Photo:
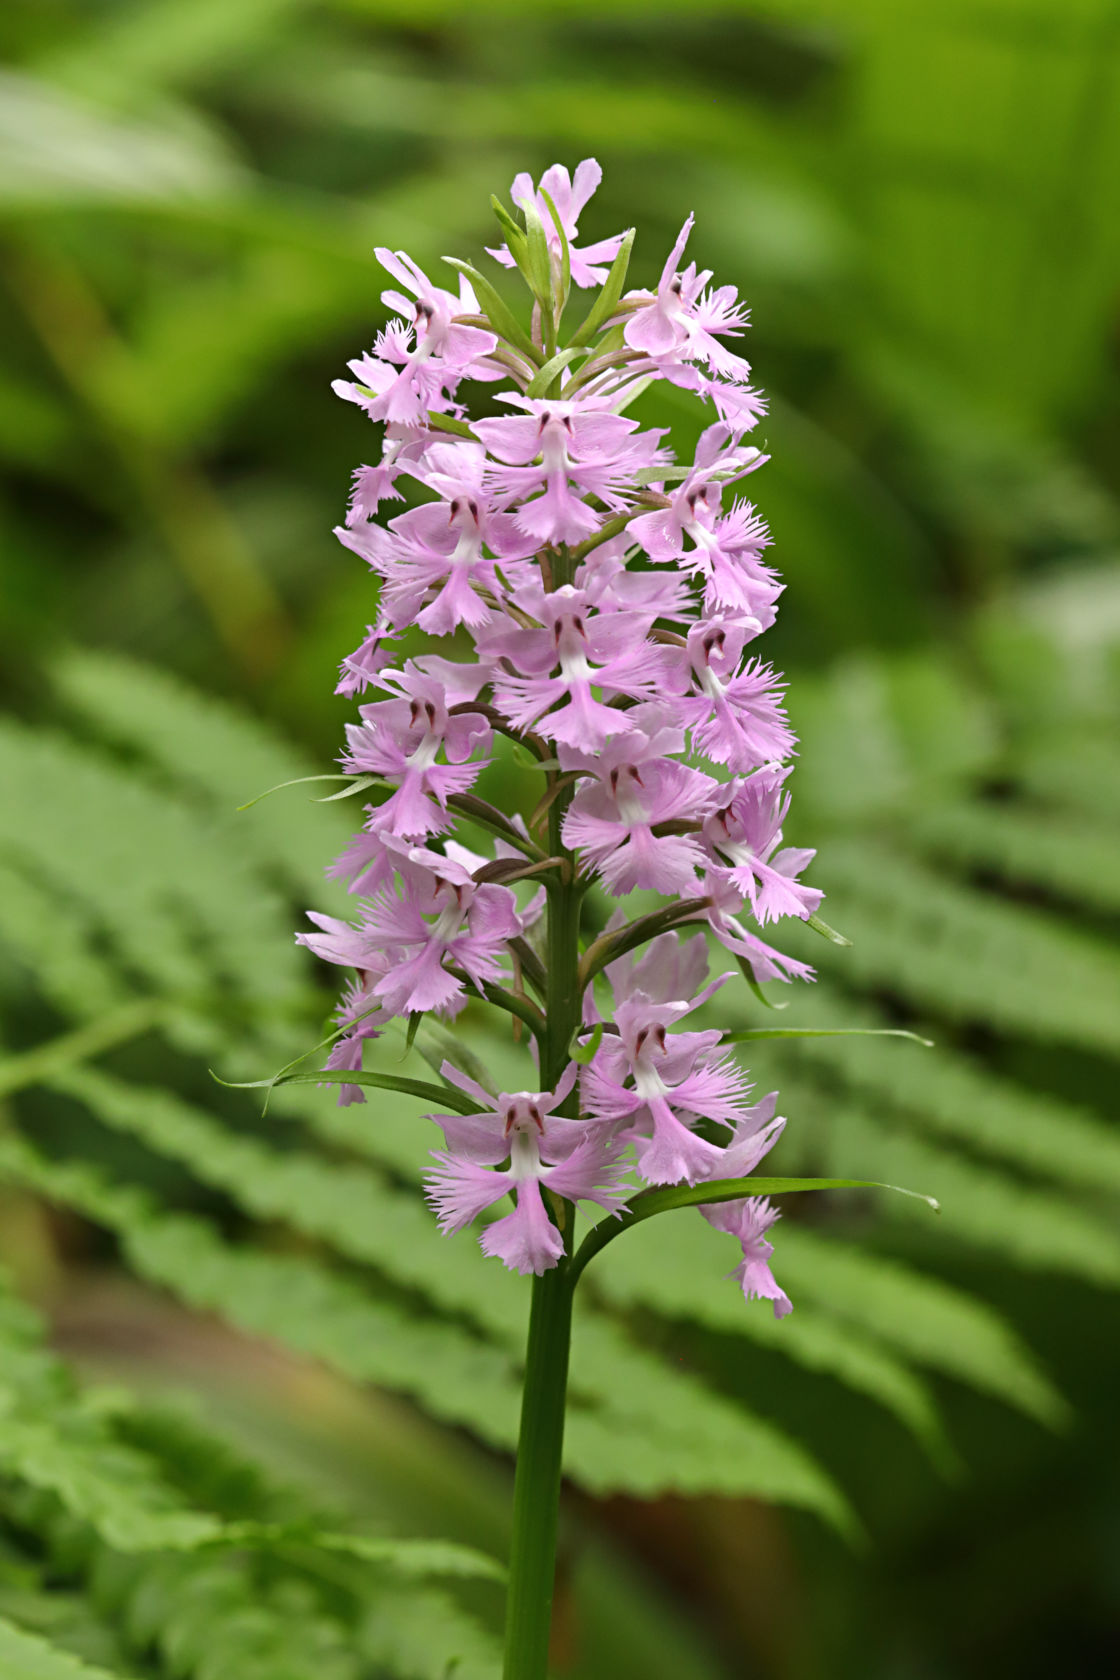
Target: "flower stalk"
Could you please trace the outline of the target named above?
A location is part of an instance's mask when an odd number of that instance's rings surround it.
[[[529,285],[528,325],[477,268],[456,258],[457,293],[435,284],[404,252],[377,251],[395,286],[382,295],[395,316],[335,390],[383,429],[379,463],[358,468],[341,541],[368,565],[377,583],[376,619],[342,667],[338,692],[365,696],[341,761],[350,793],[371,794],[361,829],[331,869],[359,900],[354,923],[313,913],[302,944],[351,973],[323,1076],[346,1102],[363,1102],[366,1084],[435,1096],[430,1117],[443,1136],[425,1187],[442,1231],[453,1236],[483,1216],[481,1249],[534,1281],[515,1485],[505,1680],[543,1680],[547,1669],[573,1293],[580,1270],[621,1229],[683,1200],[739,1241],[742,1292],[784,1315],[792,1306],[769,1267],[776,1210],[748,1177],[782,1132],[774,1093],[755,1101],[725,1033],[683,1024],[741,969],[751,986],[813,975],[766,941],[764,927],[791,915],[818,927],[821,892],[801,878],[814,853],[781,844],[794,742],[779,677],[751,651],[775,617],[782,584],[764,557],[770,534],[752,504],[734,493],[768,458],[744,440],[766,410],[737,349],[748,319],[734,291],[684,259],[689,216],[653,290],[624,291],[634,231],[580,245],[578,221],[601,177],[595,160],[512,183],[517,216],[496,205],[504,243],[489,254]],[[525,1090],[493,1092],[474,1053],[448,1027],[470,1002],[497,1010],[534,1059]],[[414,1036],[423,1017],[438,1017],[442,1087],[363,1071],[365,1048],[394,1022]],[[677,460],[667,428],[643,429],[626,410],[658,381],[692,393],[711,412],[689,459]],[[544,776],[527,822],[474,792],[499,736],[513,740],[518,762]],[[572,288],[599,290],[582,323],[562,342],[563,315]],[[590,889],[619,907],[587,942],[580,921]],[[476,382],[504,387],[473,417],[462,393]],[[576,1223],[589,1203],[605,1216],[580,1242]],[[404,658],[399,638],[427,635],[432,649]],[[707,979],[712,948],[737,965]]]

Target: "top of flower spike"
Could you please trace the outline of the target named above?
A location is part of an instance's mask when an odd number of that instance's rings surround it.
[[[581,248],[575,247],[579,215],[602,181],[602,170],[594,158],[584,160],[577,166],[573,180],[566,167],[555,163],[542,175],[538,189],[534,189],[531,176],[526,172],[518,173],[511,186],[511,200],[522,209],[532,206],[540,216],[551,253],[559,260],[562,248],[561,238],[548,203],[549,198],[562,225],[569,248],[571,280],[577,287],[586,288],[603,283],[607,277],[607,268],[598,265],[612,263],[619,250],[624,235],[617,235]],[[488,249],[489,254],[506,267],[515,267],[515,261],[506,245]]]

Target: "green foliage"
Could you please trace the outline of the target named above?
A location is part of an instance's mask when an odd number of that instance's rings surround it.
[[[150,1032],[234,1071],[254,1069],[307,1019],[298,958],[269,962],[266,990],[257,987],[261,950],[282,953],[285,894],[309,889],[312,859],[329,853],[336,816],[287,790],[300,825],[228,813],[240,793],[304,768],[263,730],[174,683],[119,661],[85,655],[60,662],[60,691],[73,716],[130,755],[131,765],[11,726],[0,741],[10,779],[26,781],[28,820],[5,830],[3,860],[32,890],[11,897],[10,946],[35,961],[35,978],[56,1007],[93,1020],[9,1062],[0,1082],[50,1090],[255,1220],[264,1247],[229,1242],[210,1222],[159,1207],[150,1194],[75,1163],[49,1163],[9,1136],[4,1170],[115,1232],[128,1262],[155,1285],[347,1373],[410,1395],[434,1415],[503,1448],[513,1441],[525,1291],[463,1238],[450,1258],[416,1189],[428,1142],[411,1098],[388,1091],[375,1108],[335,1109],[326,1094],[284,1088],[263,1132],[240,1095],[199,1102],[88,1062]],[[798,1278],[818,1309],[777,1328],[718,1284],[720,1237],[681,1216],[658,1225],[653,1245],[629,1235],[601,1261],[574,1355],[569,1471],[591,1489],[737,1489],[811,1504],[843,1521],[843,1502],[807,1457],[737,1401],[734,1406],[630,1339],[650,1313],[761,1342],[807,1370],[822,1370],[887,1407],[943,1459],[947,1451],[935,1407],[912,1364],[930,1361],[1041,1416],[1058,1417],[1061,1405],[1019,1344],[977,1303],[873,1257],[842,1249],[822,1272],[835,1282],[843,1260],[860,1280],[847,1292]],[[910,1183],[941,1196],[944,1225],[978,1248],[1027,1267],[1066,1270],[1105,1284],[1120,1280],[1120,1252],[1105,1225],[1058,1192],[954,1155],[955,1144],[1076,1188],[1115,1181],[1115,1138],[1102,1124],[981,1070],[960,1052],[842,1036],[786,1034],[748,1041],[751,1063],[776,1068],[793,1124],[784,1161]],[[1009,967],[1005,1020],[1107,1043],[1112,1024],[1101,995],[1113,958],[1050,912],[1022,908],[901,857],[873,855],[854,839],[828,847],[842,903],[833,913],[857,943],[831,963],[849,986],[869,982],[959,1021]],[[799,1004],[817,1027],[880,1025],[874,1010],[822,987]],[[76,927],[90,930],[85,949],[114,1008],[97,1019],[90,993],[72,980]],[[63,871],[71,849],[62,807],[78,793],[83,811],[81,893]],[[1066,975],[1058,1016],[1019,974]],[[278,1225],[316,1245],[316,1257],[267,1251]],[[483,1058],[514,1086],[528,1076],[494,1039]],[[395,1079],[418,1061],[384,1044],[378,1060]],[[795,1227],[782,1235],[795,1267],[809,1235]],[[179,896],[173,906],[157,886],[171,869]],[[939,1132],[945,1148],[906,1133],[915,1126]],[[602,1309],[634,1321],[627,1336]],[[620,1395],[642,1394],[638,1415]]]
[[[95,1668],[39,1638],[25,1632],[6,1620],[0,1620],[0,1658],[5,1676],[13,1680],[123,1680],[99,1667]]]
[[[361,419],[330,399],[326,384],[381,320],[370,246],[406,244],[433,275],[445,249],[481,257],[488,193],[519,169],[595,152],[607,172],[589,236],[641,221],[628,285],[653,280],[680,202],[697,211],[696,260],[743,284],[765,385],[780,393],[765,424],[767,514],[792,584],[777,661],[815,674],[790,686],[801,751],[795,843],[818,844],[827,918],[855,942],[847,953],[804,941],[830,982],[758,1024],[914,1026],[937,1051],[876,1039],[759,1039],[740,1050],[760,1086],[779,1085],[790,1121],[775,1171],[864,1171],[938,1193],[945,1209],[936,1229],[915,1226],[904,1204],[853,1197],[807,1221],[787,1202],[774,1263],[797,1308],[780,1327],[721,1280],[720,1239],[688,1213],[624,1236],[588,1275],[570,1470],[587,1487],[707,1487],[738,1464],[741,1487],[838,1510],[825,1480],[757,1415],[769,1401],[743,1374],[756,1347],[782,1397],[819,1371],[900,1418],[937,1454],[945,1433],[928,1371],[1056,1423],[1064,1405],[1026,1344],[1042,1337],[1024,1303],[1037,1283],[1113,1288],[1120,1145],[1107,1113],[1117,1047],[1116,882],[1108,832],[1120,813],[1114,694],[1093,580],[1008,628],[1007,578],[1112,554],[1120,526],[1112,484],[1118,218],[1107,213],[1119,142],[1114,11],[1104,0],[991,6],[724,0],[681,14],[619,0],[556,0],[548,7],[393,0],[129,0],[6,7],[0,154],[5,300],[0,388],[5,673],[40,715],[40,668],[72,636],[139,652],[145,663],[72,653],[53,664],[62,726],[0,736],[0,960],[7,1113],[52,1163],[37,1185],[115,1239],[133,1271],[194,1300],[243,1324],[449,1414],[424,1358],[458,1385],[456,1424],[505,1450],[522,1292],[465,1237],[440,1243],[417,1191],[428,1139],[415,1102],[394,1095],[342,1110],[328,1091],[278,1090],[262,1127],[250,1096],[217,1090],[206,1075],[254,1079],[318,1038],[327,1003],[289,940],[298,910],[338,906],[321,865],[344,841],[346,814],[293,790],[235,817],[262,788],[325,767],[339,723],[323,677],[374,609],[365,583],[325,535],[339,511],[339,463],[361,458]],[[408,1674],[485,1671],[493,1646],[455,1603],[385,1585],[377,1632],[274,1579],[276,1547],[241,1552],[103,1553],[94,1572],[32,1575],[0,1612],[55,1641],[4,1631],[0,1669],[71,1680],[62,1642],[113,1675],[351,1676],[355,1660]],[[73,1402],[58,1428],[13,1410],[9,1450],[41,1478],[24,1543],[65,1542],[59,1488],[86,1529],[207,1516],[198,1453],[143,1442],[137,1415]],[[304,746],[169,673],[170,667],[288,718]],[[490,1066],[518,1066],[518,1052],[473,1010],[465,1029]],[[805,1444],[862,1507],[864,1486],[807,1424]],[[220,1517],[289,1531],[307,1519],[264,1502]],[[987,1303],[1018,1276],[1023,1336]],[[418,1054],[384,1046],[384,1071],[430,1077]],[[995,597],[991,621],[967,631],[964,607]],[[291,1331],[271,1293],[294,1290]],[[871,1673],[862,1624],[854,1672]],[[637,1430],[625,1385],[645,1397]]]
[[[110,1620],[136,1658],[146,1661],[155,1650],[170,1674],[200,1680],[239,1675],[259,1680],[294,1680],[314,1666],[335,1680],[355,1680],[360,1672],[357,1652],[371,1601],[376,1606],[381,1639],[407,1641],[426,1603],[440,1604],[449,1640],[460,1639],[465,1653],[485,1648],[485,1633],[460,1606],[422,1585],[429,1576],[498,1576],[494,1563],[462,1546],[352,1534],[327,1526],[333,1517],[183,1416],[144,1407],[115,1390],[78,1389],[60,1361],[42,1348],[39,1326],[27,1307],[6,1294],[0,1297],[0,1333],[5,1381],[0,1436],[4,1520],[24,1547],[23,1573],[34,1571],[38,1557],[49,1578],[84,1589],[95,1612]],[[67,1680],[102,1676],[53,1647],[43,1646],[0,1622],[0,1650],[12,1672]],[[182,1504],[176,1485],[189,1486],[194,1508]],[[409,1676],[405,1665],[388,1672]]]

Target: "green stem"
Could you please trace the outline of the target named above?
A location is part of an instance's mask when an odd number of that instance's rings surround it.
[[[556,1267],[534,1278],[516,1469],[503,1680],[546,1680],[554,1585],[572,1307],[571,1252],[575,1207],[550,1197],[567,1250]],[[582,992],[579,973],[579,915],[582,890],[570,880],[549,880],[545,1023],[540,1045],[541,1088],[553,1088],[570,1060],[570,1046],[581,1017]],[[561,834],[563,816],[574,789],[568,786],[549,807],[549,853],[567,857]],[[578,1093],[571,1092],[559,1111],[570,1116],[578,1111]]]
[[[547,1675],[555,1565],[572,1305],[572,1291],[566,1259],[558,1267],[534,1278],[515,1484],[503,1680],[544,1680]]]

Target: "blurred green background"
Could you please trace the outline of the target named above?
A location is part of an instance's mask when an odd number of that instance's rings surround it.
[[[1120,470],[1120,5],[1114,0],[761,0],[651,7],[617,0],[8,0],[0,16],[0,423],[3,694],[12,716],[1,832],[4,1044],[18,1053],[151,989],[144,925],[110,925],[219,891],[222,860],[272,907],[238,926],[242,964],[276,1005],[245,1076],[310,1043],[329,996],[284,947],[336,831],[302,802],[229,813],[271,779],[331,765],[350,706],[332,695],[335,668],[375,611],[365,570],[333,540],[352,468],[377,446],[362,416],[328,388],[384,320],[373,244],[403,246],[434,275],[444,251],[476,260],[494,233],[487,200],[519,171],[596,156],[605,174],[582,231],[595,238],[636,223],[635,285],[651,283],[686,212],[696,211],[695,257],[751,304],[750,359],[772,405],[760,432],[773,459],[755,486],[788,587],[766,654],[790,674],[790,709],[803,740],[796,840],[822,848],[813,874],[851,951],[796,941],[825,977],[789,1019],[900,1022],[929,1028],[939,1050],[759,1051],[758,1080],[780,1083],[790,1124],[782,1165],[866,1173],[934,1190],[946,1206],[938,1227],[882,1204],[790,1211],[790,1294],[858,1294],[871,1343],[919,1366],[946,1433],[930,1455],[832,1359],[824,1376],[788,1365],[763,1325],[750,1346],[688,1294],[650,1301],[623,1271],[610,1304],[644,1345],[807,1442],[866,1525],[854,1547],[812,1516],[737,1498],[572,1494],[570,1579],[560,1593],[559,1672],[881,1680],[1104,1672],[1120,1658],[1120,1477],[1114,1419],[1120,1364],[1120,1137],[1112,1121],[1120,1040],[1120,747]],[[125,1280],[110,1222],[8,1190],[0,1251],[83,1371],[201,1392],[210,1415],[302,1476],[362,1494],[402,1528],[502,1545],[508,1463],[378,1390],[357,1391]],[[178,1169],[46,1089],[8,1104],[8,1127],[213,1214],[236,1245],[247,1228]],[[938,1280],[1033,1352],[982,1375],[964,1317],[912,1336],[874,1293],[893,1265]],[[202,1028],[109,1066],[215,1109]],[[288,1252],[300,1219],[263,1206],[264,1243]],[[870,1270],[851,1282],[825,1245],[854,1239]],[[258,1117],[221,1096],[230,1128],[265,1136]],[[112,941],[122,993],[108,1000],[101,962]],[[235,908],[194,935],[222,944]]]

